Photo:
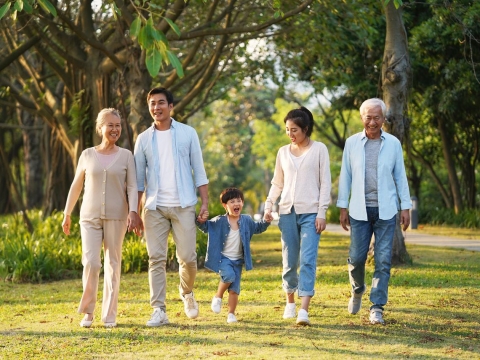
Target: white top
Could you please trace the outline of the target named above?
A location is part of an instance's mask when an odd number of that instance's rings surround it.
[[[224,256],[231,260],[238,260],[243,258],[243,251],[241,239],[239,230],[234,230],[230,229],[230,231],[227,237],[222,253]]]
[[[116,153],[108,154],[103,154],[99,153],[96,149],[96,154],[101,164],[104,168],[107,168],[114,159],[115,159]]]
[[[175,173],[175,167],[172,146],[172,137],[171,130],[170,129],[162,131],[155,130],[156,141],[158,149],[160,167],[157,196],[157,206],[171,207],[180,206],[180,200],[176,184]]]
[[[298,170],[303,160],[308,152],[309,149],[301,155],[297,157],[292,153],[290,152],[291,157],[294,163],[296,169]]]
[[[316,213],[318,218],[326,219],[326,211],[330,202],[331,181],[329,157],[327,147],[321,142],[314,141],[297,170],[291,156],[290,145],[286,145],[280,148],[277,154],[275,169],[271,187],[265,203],[265,209],[271,209],[273,205],[280,195],[279,210],[279,214],[289,214],[293,205],[297,214]]]

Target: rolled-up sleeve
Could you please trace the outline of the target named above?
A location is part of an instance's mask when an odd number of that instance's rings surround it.
[[[144,138],[143,134],[140,134],[137,139],[134,150],[134,161],[136,176],[136,180],[137,190],[143,192],[145,191],[145,186],[146,164],[146,160],[144,150]]]

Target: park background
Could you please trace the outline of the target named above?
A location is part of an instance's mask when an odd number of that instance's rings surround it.
[[[336,195],[343,147],[347,137],[362,130],[358,109],[364,99],[380,96],[388,106],[386,129],[402,141],[411,194],[417,198],[420,227],[434,225],[448,226],[452,234],[466,228],[475,236],[480,226],[479,164],[480,148],[480,3],[476,1],[319,1],[259,1],[178,0],[172,1],[89,1],[16,0],[0,2],[0,223],[0,277],[10,284],[67,281],[67,288],[81,275],[81,248],[78,227],[72,227],[72,236],[65,238],[60,229],[63,208],[81,150],[99,143],[93,124],[100,108],[115,107],[123,114],[123,130],[120,145],[132,150],[137,135],[151,124],[145,94],[154,86],[167,86],[176,96],[173,117],[194,127],[199,134],[209,181],[210,215],[222,213],[217,197],[224,187],[233,185],[245,190],[247,214],[259,213],[271,182],[277,148],[288,143],[282,119],[290,109],[303,105],[312,110],[316,122],[312,138],[325,143],[330,152],[333,187],[328,222],[337,222]],[[147,268],[145,242],[129,234],[124,242],[123,273],[140,273]],[[464,272],[457,273],[447,266],[445,278],[458,279],[469,299],[458,300],[458,307],[478,296],[478,281],[460,280],[472,274],[478,280],[478,267],[470,264],[471,255],[464,255]],[[410,272],[430,255],[406,254],[402,232],[396,233],[400,270]],[[464,336],[478,342],[478,316],[466,313],[453,318],[477,322],[477,329],[468,326]],[[198,249],[200,266],[205,249],[205,237],[199,233]],[[444,342],[443,336],[426,335],[424,344]],[[431,261],[444,263],[460,256],[449,254]],[[169,267],[175,269],[174,247],[170,246]],[[326,292],[334,299],[335,286]],[[345,253],[337,261],[344,267]],[[3,287],[14,294],[19,288]],[[455,306],[455,300],[440,305]],[[426,281],[429,288],[440,285]],[[345,238],[339,244],[349,246]]]

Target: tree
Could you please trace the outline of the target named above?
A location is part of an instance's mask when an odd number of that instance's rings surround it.
[[[176,0],[160,5],[156,2],[119,0],[103,2],[97,10],[92,1],[80,0],[65,3],[27,0],[22,2],[32,7],[29,11],[17,9],[19,1],[9,1],[1,9],[11,3],[11,17],[2,18],[3,53],[9,53],[7,61],[0,62],[0,85],[12,100],[11,104],[42,119],[51,131],[51,166],[46,170],[48,203],[57,208],[63,206],[71,176],[68,171],[58,177],[58,169],[74,167],[81,151],[95,142],[93,122],[100,108],[112,106],[119,108],[126,118],[124,143],[131,148],[135,136],[149,125],[150,119],[145,103],[146,93],[154,84],[167,87],[177,95],[174,116],[184,122],[197,111],[222,96],[243,79],[252,76],[261,71],[262,63],[251,58],[247,46],[250,40],[276,36],[280,31],[274,26],[307,9],[313,0],[297,1],[293,0],[283,3],[281,9],[272,6],[270,1],[192,1]],[[161,71],[152,78],[151,73],[163,60]],[[36,10],[34,4],[41,5]],[[175,49],[176,57],[170,49]],[[57,192],[51,191],[55,185]]]

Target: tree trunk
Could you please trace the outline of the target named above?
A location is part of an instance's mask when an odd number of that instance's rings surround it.
[[[26,196],[26,209],[41,208],[43,197],[43,181],[44,177],[41,146],[41,134],[42,130],[35,127],[35,125],[41,125],[42,121],[24,110],[18,110],[17,115],[22,124],[24,160],[25,170]]]
[[[402,17],[402,8],[396,9],[393,1],[390,1],[385,8],[386,20],[386,36],[384,54],[382,66],[382,84],[383,98],[387,108],[386,125],[387,131],[398,138],[402,142],[405,135],[405,131],[408,124],[408,119],[404,115],[406,106],[408,85],[411,69],[409,58],[407,36]],[[399,222],[399,217],[397,213],[397,222],[394,237],[392,257],[392,264],[410,262],[410,257],[406,249],[404,239]]]
[[[453,198],[453,204],[455,213],[457,214],[463,209],[463,205],[460,188],[460,183],[457,174],[454,161],[453,156],[450,150],[451,149],[450,138],[447,134],[448,131],[446,127],[441,114],[437,114],[438,128],[442,141],[442,149],[445,161],[445,164],[448,175],[451,191]]]

